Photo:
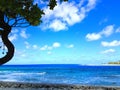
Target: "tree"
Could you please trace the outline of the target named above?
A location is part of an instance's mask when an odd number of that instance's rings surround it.
[[[13,27],[26,27],[31,26],[29,25],[35,26],[39,25],[42,21],[41,19],[44,14],[44,12],[37,4],[33,4],[34,0],[0,0],[0,34],[2,41],[4,45],[5,47],[6,45],[7,51],[6,55],[1,58],[0,59],[0,65],[1,65],[7,62],[12,59],[13,55],[14,57],[14,52],[15,48],[11,41],[8,39],[8,35],[10,34]],[[54,8],[57,4],[58,0],[57,1],[55,0],[49,0],[48,5],[51,10],[54,9]],[[64,1],[68,1],[66,0],[60,0],[60,2]],[[42,0],[44,1],[46,0]]]

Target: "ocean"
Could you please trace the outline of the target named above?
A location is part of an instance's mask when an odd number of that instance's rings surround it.
[[[89,85],[108,86],[120,86],[120,66],[92,66],[72,64],[50,64],[46,65],[45,64],[41,65],[8,65],[0,66],[0,81],[20,82],[38,83],[58,84],[72,84]]]

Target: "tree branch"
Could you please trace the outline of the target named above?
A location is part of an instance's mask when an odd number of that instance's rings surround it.
[[[22,25],[12,26],[14,27],[18,27],[25,28],[32,25],[29,24],[24,26]]]
[[[22,24],[23,23],[24,24],[28,23],[26,22],[24,22],[22,21],[26,19],[23,17],[17,17],[14,19],[14,23],[10,25],[12,26],[10,27],[14,27],[18,24]],[[21,22],[21,23],[20,23],[20,22]]]

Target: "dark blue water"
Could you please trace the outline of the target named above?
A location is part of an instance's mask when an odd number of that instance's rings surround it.
[[[41,83],[49,83],[66,84],[72,84],[89,85],[97,85],[114,86],[120,86],[120,66],[90,66],[72,65],[7,65],[5,66],[1,66],[0,69],[0,81],[6,81],[23,82]]]

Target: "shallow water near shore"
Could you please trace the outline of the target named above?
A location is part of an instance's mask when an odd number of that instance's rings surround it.
[[[9,65],[1,66],[0,69],[0,81],[19,82],[39,83],[43,83],[60,84],[70,84],[87,85],[91,85],[96,86],[94,85],[101,86],[120,86],[120,66],[85,66],[74,64],[65,65],[65,64],[58,65],[54,64],[50,65],[51,64],[47,65]]]

